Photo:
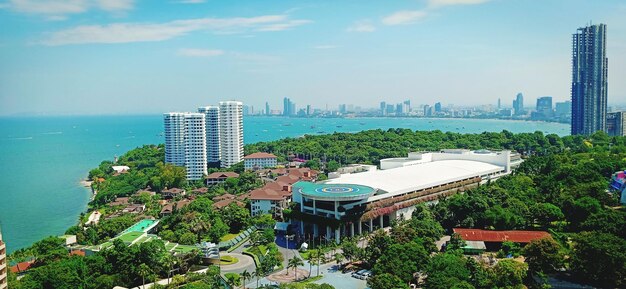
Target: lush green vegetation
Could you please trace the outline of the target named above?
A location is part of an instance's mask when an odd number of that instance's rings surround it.
[[[510,149],[518,151],[527,158],[516,173],[462,194],[452,196],[431,207],[420,205],[410,220],[394,224],[389,234],[379,231],[369,236],[368,248],[359,248],[354,240],[345,240],[341,246],[344,254],[336,260],[365,260],[376,274],[368,281],[373,289],[405,288],[419,277],[424,283],[424,288],[517,288],[531,283],[530,274],[551,274],[561,271],[569,272],[573,280],[605,287],[622,287],[626,285],[626,212],[617,204],[617,196],[606,192],[610,174],[626,167],[626,138],[609,138],[606,134],[598,133],[588,138],[577,136],[560,137],[540,133],[513,134],[509,132],[474,134],[443,133],[439,131],[419,132],[403,129],[365,131],[354,134],[339,133],[323,136],[313,136],[247,145],[246,152],[263,151],[275,153],[283,159],[293,155],[312,159],[305,165],[330,171],[345,163],[377,163],[380,158],[404,156],[410,151],[448,148],[493,149]],[[10,276],[11,288],[111,288],[115,285],[135,286],[154,279],[167,277],[172,267],[186,273],[190,265],[198,263],[194,253],[185,255],[173,262],[161,239],[128,247],[118,240],[108,249],[89,257],[69,256],[60,239],[52,237],[12,254],[11,259],[18,260],[33,257],[37,260],[34,268],[20,281]],[[228,192],[235,194],[243,193],[262,184],[252,174],[242,173],[240,177],[210,188],[207,193],[197,196],[186,206],[161,219],[159,235],[162,239],[183,244],[194,244],[200,241],[218,241],[228,233],[236,233],[250,225],[272,222],[265,216],[255,219],[250,218],[248,210],[232,205],[218,211],[213,209],[213,197]],[[89,173],[98,194],[90,206],[107,214],[120,209],[106,205],[117,197],[133,195],[137,190],[150,186],[158,192],[166,187],[182,187],[189,191],[203,184],[184,182],[184,169],[163,164],[163,146],[145,146],[128,152],[117,163],[132,168],[128,173],[115,175],[108,160]],[[454,235],[446,252],[437,252],[434,242],[455,227],[544,230],[551,232],[553,239],[537,240],[523,248],[518,244],[506,243],[498,255],[524,255],[526,263],[505,259],[491,265],[478,262],[461,254],[462,242]],[[136,221],[134,215],[122,215],[83,230],[82,226],[71,227],[67,233],[77,234],[80,244],[98,244],[109,239]],[[268,230],[250,236],[260,264],[257,276],[262,276],[281,264],[282,256],[271,242],[273,235]],[[184,288],[217,288],[215,273],[175,277]],[[146,204],[146,214],[157,217],[160,211],[159,194],[153,197],[142,195],[132,197],[135,202]],[[314,284],[299,284],[297,288],[327,288]]]

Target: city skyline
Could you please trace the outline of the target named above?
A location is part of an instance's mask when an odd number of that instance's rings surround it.
[[[591,22],[608,24],[609,89],[609,106],[626,98],[626,84],[618,80],[626,77],[626,24],[626,3],[615,1],[544,1],[539,5],[522,1],[488,0],[422,0],[376,3],[346,2],[333,5],[329,2],[305,2],[281,1],[270,4],[243,1],[236,4],[199,1],[178,1],[149,5],[144,1],[121,0],[117,2],[77,0],[64,6],[57,0],[35,1],[0,1],[0,25],[16,28],[0,31],[0,115],[115,114],[151,114],[174,110],[190,110],[198,103],[224,99],[236,99],[260,109],[267,100],[273,109],[280,108],[279,101],[286,97],[298,104],[334,108],[343,103],[358,103],[364,107],[376,107],[382,99],[394,104],[408,99],[415,103],[435,103],[465,105],[493,104],[499,98],[506,99],[520,91],[529,99],[552,95],[555,102],[568,100],[571,83],[571,30]],[[161,11],[177,12],[166,16]],[[90,110],[96,102],[98,109]]]

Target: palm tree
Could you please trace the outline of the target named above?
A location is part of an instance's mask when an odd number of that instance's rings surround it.
[[[303,266],[304,264],[302,260],[296,256],[292,257],[294,258],[289,259],[287,269],[292,268],[294,269],[294,280],[297,281],[297,270],[298,266]]]
[[[343,260],[344,260],[344,256],[342,254],[338,253],[337,252],[334,256],[334,260],[336,261],[337,265],[340,265]]]
[[[176,260],[174,256],[168,253],[164,255],[161,261],[165,265],[168,270],[167,274],[168,278],[168,286],[170,283],[170,276],[173,269],[173,267],[176,263]]]
[[[316,262],[316,257],[314,253],[315,252],[311,250],[307,256],[306,259],[308,261],[310,269],[309,270],[309,277],[311,276],[312,270],[312,263],[315,262]]]
[[[146,264],[142,263],[139,265],[138,272],[142,277],[142,288],[145,288],[145,277],[151,273],[151,269]]]
[[[246,270],[244,270],[241,274],[242,280],[243,278],[242,288],[246,289],[245,288],[246,284],[246,282],[247,279],[251,279],[252,277],[251,273],[250,273]]]
[[[254,275],[256,278],[256,288],[260,287],[259,286],[259,277],[264,277],[262,268],[258,267],[255,270]]]

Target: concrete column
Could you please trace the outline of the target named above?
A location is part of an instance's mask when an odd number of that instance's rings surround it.
[[[318,224],[313,224],[313,233],[314,237],[319,236],[319,231]]]
[[[314,200],[313,198],[313,214],[316,215],[317,215],[316,202],[315,198]]]
[[[336,244],[339,244],[340,242],[340,230],[339,228],[335,230],[335,240]]]
[[[338,207],[339,205],[338,206],[338,201],[334,201],[334,214],[336,219],[339,219]]]
[[[370,229],[369,227],[370,232],[371,232],[375,231],[373,229],[373,219],[371,219],[370,218],[369,223]]]
[[[358,227],[358,231],[359,235],[362,234],[362,223],[359,219]]]
[[[354,223],[351,223],[350,229],[351,233],[351,237],[354,237],[355,235],[355,228]]]
[[[380,225],[380,229],[381,228],[385,227],[383,226],[384,224],[383,216],[382,214],[379,218]]]
[[[331,230],[330,226],[326,226],[326,238],[327,240],[331,240],[332,228]]]

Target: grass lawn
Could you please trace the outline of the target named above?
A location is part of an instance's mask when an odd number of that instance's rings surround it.
[[[126,243],[130,243],[144,234],[143,232],[128,232],[118,237],[118,239],[119,239]]]
[[[199,249],[195,246],[185,245],[178,245],[174,250],[174,252],[179,253],[188,253],[194,250]]]
[[[239,260],[236,258],[232,256],[221,256],[220,260],[220,264],[223,265],[229,265],[237,263]]]
[[[230,240],[233,239],[239,235],[239,233],[232,234],[230,233],[228,234],[227,234],[220,239],[221,242],[225,242]]]

